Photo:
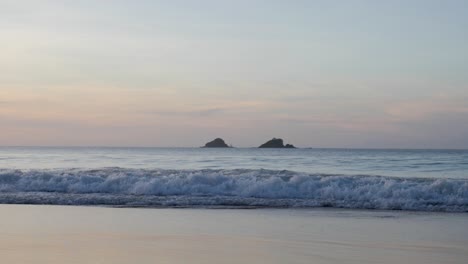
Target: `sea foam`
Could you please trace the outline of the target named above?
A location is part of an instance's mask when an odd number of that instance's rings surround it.
[[[0,203],[88,205],[159,207],[321,207],[433,211],[468,212],[468,179],[405,178],[363,175],[337,175],[315,174],[286,171],[241,169],[227,170],[181,170],[104,168],[100,169],[15,170],[0,169]]]

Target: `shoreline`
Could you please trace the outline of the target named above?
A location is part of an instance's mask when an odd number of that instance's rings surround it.
[[[91,208],[114,209],[134,209],[157,210],[186,210],[188,211],[193,210],[222,211],[224,210],[229,211],[277,211],[297,211],[327,213],[363,213],[364,215],[375,214],[382,214],[417,215],[464,215],[468,216],[468,212],[432,211],[410,210],[396,210],[382,209],[348,208],[326,207],[273,207],[251,206],[142,206],[134,205],[136,206],[102,205],[88,205],[84,204],[80,205],[54,204],[41,204],[19,203],[0,203],[0,207],[5,206],[10,206],[53,207],[76,208]]]
[[[87,206],[2,205],[0,207],[0,255],[7,264],[24,264],[99,263],[103,264],[152,263],[179,264],[185,263],[216,264],[251,263],[280,264],[284,263],[299,264],[313,263],[326,264],[351,263],[369,264],[373,263],[392,264],[399,262],[418,264],[437,264],[441,263],[464,264],[468,256],[468,215],[455,213],[356,210],[326,208],[316,209],[260,209],[256,210],[234,209],[163,208],[156,210],[145,208],[122,208]]]

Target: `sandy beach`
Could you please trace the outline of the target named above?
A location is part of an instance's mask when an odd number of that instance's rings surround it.
[[[466,263],[468,256],[468,214],[430,213],[326,209],[155,209],[22,205],[0,205],[0,255],[2,262],[11,264],[42,263],[192,263],[380,263],[407,263],[420,264],[443,263]]]

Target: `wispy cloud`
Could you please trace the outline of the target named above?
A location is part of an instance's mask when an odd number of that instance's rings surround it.
[[[157,110],[145,112],[148,114],[161,116],[180,117],[210,117],[231,115],[238,114],[242,113],[242,114],[254,112],[260,112],[264,110],[269,109],[273,107],[271,103],[267,101],[242,101],[238,102],[226,102],[209,107],[189,106],[187,110]]]
[[[194,110],[178,111],[152,111],[148,113],[153,114],[161,116],[167,116],[176,117],[180,116],[197,117],[206,117],[218,115],[223,114],[230,110],[231,109],[217,107],[215,108],[211,108]]]
[[[0,100],[0,105],[5,105],[13,103],[12,101],[6,101]]]
[[[422,121],[431,118],[431,116],[438,114],[468,114],[468,100],[461,98],[456,98],[444,96],[433,96],[428,98],[422,99],[408,100],[396,102],[391,104],[385,108],[385,112],[396,121]]]

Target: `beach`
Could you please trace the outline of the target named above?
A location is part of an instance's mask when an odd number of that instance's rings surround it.
[[[0,254],[2,262],[11,264],[98,263],[282,263],[410,263],[414,264],[465,263],[468,258],[468,213],[445,213],[371,210],[317,209],[190,209],[186,208],[176,209],[124,208],[37,205],[0,205]]]

